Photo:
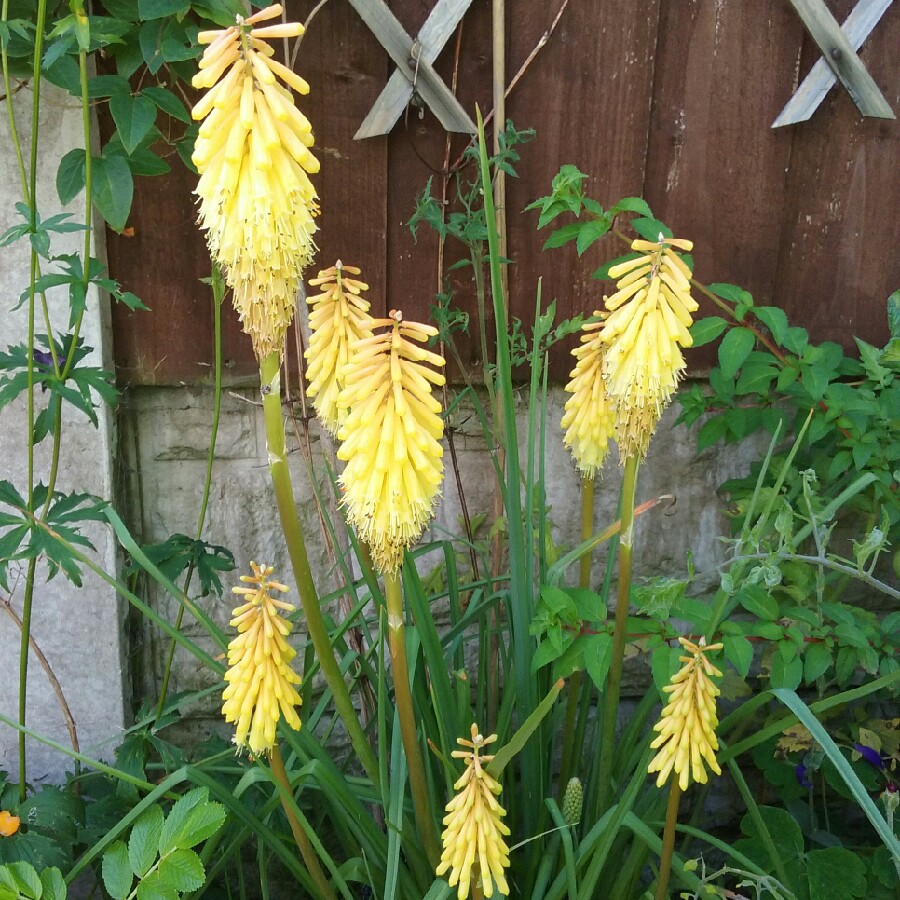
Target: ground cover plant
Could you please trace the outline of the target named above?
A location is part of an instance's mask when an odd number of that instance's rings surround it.
[[[0,898],[63,899],[75,882],[114,900],[191,897],[425,898],[514,896],[539,900],[664,897],[883,898],[897,896],[900,850],[895,828],[900,722],[890,705],[900,684],[900,612],[878,613],[856,601],[869,597],[896,606],[898,457],[900,297],[887,300],[892,339],[883,349],[860,342],[858,361],[833,344],[815,344],[776,307],[758,306],[739,286],[695,281],[691,241],[670,231],[641,198],[614,199],[608,209],[586,193],[587,175],[564,164],[546,194],[522,213],[548,232],[547,252],[570,242],[598,259],[598,307],[563,322],[537,289],[533,322],[510,321],[493,196],[498,172],[511,177],[530,134],[507,125],[492,156],[480,131],[462,161],[452,213],[425,188],[409,223],[459,243],[476,287],[478,314],[471,323],[447,291],[436,299],[433,324],[370,316],[364,267],[351,254],[309,277],[317,223],[314,131],[297,103],[311,87],[279,59],[274,43],[303,33],[276,5],[249,14],[226,3],[115,0],[91,15],[84,5],[3,1],[0,29],[7,121],[21,179],[20,223],[1,238],[29,246],[31,278],[19,297],[28,314],[28,339],[0,354],[0,406],[28,405],[22,483],[0,482],[0,588],[21,604],[20,708],[0,721],[20,734],[18,770],[0,777]],[[116,403],[113,375],[91,364],[81,325],[92,289],[140,309],[91,255],[91,204],[114,230],[125,227],[134,176],[163,172],[160,143],[170,141],[198,172],[199,217],[212,258],[208,289],[217,324],[229,292],[258,359],[272,493],[291,567],[276,573],[258,549],[219,546],[204,528],[217,438],[214,425],[196,533],[141,547],[110,499],[58,489],[58,464],[70,407],[96,421],[95,403]],[[143,698],[111,765],[53,743],[73,764],[66,785],[31,786],[25,736],[53,744],[30,727],[26,695],[31,614],[44,577],[79,581],[87,569],[99,575],[172,642],[159,697]],[[720,341],[710,380],[680,392],[681,422],[699,423],[699,448],[768,431],[769,447],[748,477],[723,486],[734,510],[726,557],[715,572],[649,579],[632,570],[636,520],[659,511],[663,497],[638,502],[641,466],[664,409],[675,399],[690,347]],[[331,495],[319,498],[339,582],[329,594],[310,563],[287,460],[282,382],[285,336],[307,282],[306,394],[338,450]],[[445,423],[463,403],[473,410],[491,454],[496,498],[493,521],[465,516],[458,535],[421,543],[444,481]],[[548,358],[554,343],[578,334],[561,429],[582,478],[580,545],[557,548],[546,517]],[[42,77],[72,93],[84,112],[84,148],[64,156],[56,182],[61,201],[84,197],[84,222],[38,210],[36,180]],[[201,696],[171,694],[169,678],[176,646],[208,671],[233,743],[216,736],[200,747],[179,747],[167,732]],[[595,527],[594,494],[614,444],[624,473],[617,519]],[[653,684],[623,717],[622,672],[627,648],[647,659]],[[105,572],[84,530],[90,522],[112,530],[128,562],[124,572]],[[101,149],[93,145],[89,107],[107,101],[116,132]],[[721,795],[736,798],[741,810],[730,827],[709,828],[706,813]],[[454,342],[469,327],[482,346],[482,371],[469,372]],[[138,592],[145,578],[179,603],[171,623]],[[34,102],[27,141],[9,98],[26,80]],[[216,625],[205,604],[225,594],[238,596],[228,631]],[[59,233],[84,232],[81,254],[54,254]],[[70,317],[54,328],[47,294],[63,291]],[[189,126],[174,140],[155,125],[161,112]],[[626,255],[604,260],[597,243],[613,234]],[[91,75],[90,58],[102,50],[117,74]],[[603,579],[591,583],[591,560],[606,548]],[[700,295],[714,302],[722,315],[696,317]],[[47,442],[52,464],[39,473],[34,448]],[[445,357],[455,360],[462,383],[446,385]],[[349,757],[334,754],[334,732],[346,733]],[[217,341],[216,416],[221,398],[221,347]],[[131,86],[134,73],[165,76]],[[200,91],[188,109],[184,84]]]

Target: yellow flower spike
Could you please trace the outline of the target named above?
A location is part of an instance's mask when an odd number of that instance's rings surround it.
[[[238,634],[228,646],[228,670],[225,676],[227,685],[223,693],[222,713],[226,722],[236,724],[235,742],[239,748],[246,747],[255,755],[268,753],[274,745],[276,728],[282,714],[291,728],[298,729],[302,726],[295,708],[302,703],[295,686],[302,682],[290,665],[296,653],[285,640],[292,630],[291,624],[281,616],[281,612],[292,612],[296,607],[270,595],[270,591],[287,592],[288,587],[269,578],[274,568],[250,562],[252,576],[241,576],[240,580],[255,587],[235,587],[231,591],[245,597],[246,603],[234,609],[230,624],[238,629]]]
[[[707,783],[708,777],[704,762],[717,774],[722,774],[715,755],[718,745],[715,730],[718,724],[715,701],[720,692],[710,678],[723,676],[704,654],[722,649],[722,644],[706,645],[702,638],[698,645],[680,636],[679,641],[689,654],[679,658],[685,664],[672,678],[670,683],[663,690],[670,694],[670,701],[662,711],[660,719],[653,729],[659,733],[650,746],[659,751],[648,766],[648,773],[658,772],[657,786],[661,787],[673,771],[678,778],[680,790],[685,791],[692,780],[698,783]]]
[[[571,351],[578,361],[570,375],[571,379],[565,388],[572,396],[567,400],[561,426],[565,430],[564,443],[571,451],[577,466],[584,477],[592,480],[602,466],[609,447],[609,441],[615,436],[615,425],[612,408],[608,400],[603,376],[605,346],[599,330],[603,328],[603,321],[586,322],[582,327],[581,345]]]
[[[340,479],[348,519],[371,550],[377,569],[392,574],[400,567],[404,550],[417,541],[433,513],[443,476],[441,404],[431,395],[432,386],[445,384],[444,376],[428,366],[444,366],[444,359],[416,344],[438,334],[432,326],[404,322],[400,311],[392,311],[390,318],[370,320],[369,329],[388,328],[352,344],[350,362],[342,371],[344,384],[337,405],[348,413],[337,435],[342,442],[337,456],[348,463]]]
[[[360,275],[360,269],[353,266],[344,266],[339,259],[334,266],[319,272],[318,277],[310,280],[308,284],[321,288],[320,293],[307,299],[309,309],[310,339],[309,346],[304,355],[307,363],[308,394],[312,399],[320,421],[334,435],[347,417],[347,409],[338,405],[339,395],[345,384],[343,374],[350,360],[351,345],[360,340],[373,337],[368,312],[371,304],[360,295],[368,289],[368,285],[352,276]]]
[[[699,306],[690,294],[690,269],[672,248],[688,252],[693,246],[689,240],[661,237],[658,242],[634,240],[631,247],[643,255],[614,266],[609,270],[618,290],[604,302],[609,314],[599,336],[605,346],[604,378],[607,396],[614,410],[616,434],[622,460],[632,457],[643,458],[662,413],[670,401],[686,365],[680,348],[691,346],[692,340],[688,330],[692,322],[691,315]]]
[[[207,46],[192,85],[209,90],[192,109],[192,118],[203,121],[192,158],[201,175],[196,191],[199,198],[199,217],[213,260],[221,266],[245,331],[250,335],[258,359],[283,348],[284,335],[294,315],[294,302],[304,270],[313,256],[317,195],[308,176],[318,171],[319,163],[308,151],[313,139],[308,119],[295,107],[290,87],[304,94],[309,88],[304,80],[273,59],[274,51],[265,39],[295,36],[304,30],[298,23],[281,23],[255,27],[281,15],[282,7],[274,4],[224,30],[200,33],[197,40]]]
[[[456,742],[470,750],[453,751],[451,756],[465,760],[466,770],[453,786],[457,792],[445,807],[447,814],[442,821],[445,827],[442,837],[443,853],[435,874],[439,877],[449,871],[448,885],[457,887],[457,900],[466,900],[471,894],[473,869],[477,875],[484,898],[493,897],[495,892],[508,897],[510,890],[504,873],[509,864],[509,849],[503,838],[511,833],[502,820],[506,812],[496,799],[502,790],[501,786],[483,767],[494,757],[481,755],[481,749],[497,740],[497,735],[483,737],[474,723],[471,727],[471,741],[460,738]]]

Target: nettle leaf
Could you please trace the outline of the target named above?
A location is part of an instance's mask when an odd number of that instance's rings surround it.
[[[157,113],[157,108],[150,98],[141,96],[117,95],[110,98],[109,107],[123,146],[128,154],[132,153],[146,136],[155,122]]]

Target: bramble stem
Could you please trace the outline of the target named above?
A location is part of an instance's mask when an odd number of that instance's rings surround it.
[[[280,376],[280,352],[274,351],[261,360],[261,386],[270,473],[283,531],[301,604],[304,612],[308,633],[313,644],[322,673],[332,694],[336,709],[344,724],[356,755],[376,789],[381,789],[377,759],[364,733],[342,674],[337,663],[321,610],[317,591],[312,575],[304,537],[297,513],[286,453],[281,403]]]
[[[638,457],[628,457],[625,462],[621,501],[621,529],[620,533],[617,599],[612,654],[604,697],[600,754],[598,768],[598,788],[599,810],[605,810],[609,804],[615,733],[618,713],[624,652],[627,635],[627,620],[629,605],[632,561],[635,494],[639,462]]]
[[[269,757],[269,764],[273,777],[285,792],[281,797],[282,807],[288,820],[295,842],[306,866],[319,891],[319,896],[325,900],[336,900],[336,896],[323,871],[308,836],[298,820],[288,800],[293,793],[285,768],[279,745],[275,743]]]
[[[681,792],[678,782],[673,778],[670,783],[669,796],[660,859],[660,866],[655,895],[655,900],[665,900],[670,876]]]
[[[407,764],[417,826],[420,830],[423,845],[432,868],[436,867],[440,859],[439,845],[430,808],[423,759],[417,737],[415,713],[410,684],[405,632],[405,621],[399,572],[385,573],[385,597],[388,621],[388,635],[396,705]]]

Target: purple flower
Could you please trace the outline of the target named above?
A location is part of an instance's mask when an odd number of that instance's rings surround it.
[[[53,359],[50,353],[35,348],[33,351],[33,358],[36,363],[46,368],[52,368],[53,364]]]
[[[813,789],[813,784],[807,774],[807,766],[803,764],[798,764],[795,769],[798,784],[802,787],[808,789]]]
[[[873,748],[872,748],[858,742],[853,744],[853,749],[863,758],[872,765],[880,770],[884,770],[885,764],[880,754]]]

